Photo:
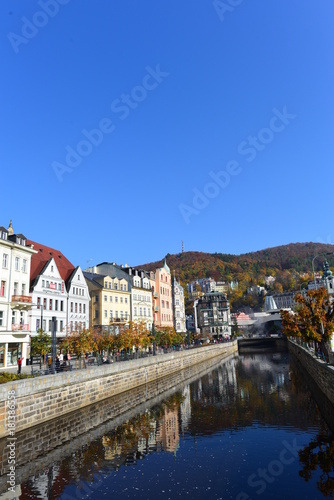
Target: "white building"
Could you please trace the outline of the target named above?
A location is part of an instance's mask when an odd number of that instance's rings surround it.
[[[68,302],[66,322],[67,327],[67,331],[74,331],[88,329],[89,327],[89,310],[90,296],[88,287],[82,271],[80,267],[76,267],[69,278],[66,283],[66,287],[68,295]]]
[[[149,330],[151,330],[153,321],[153,313],[152,290],[149,276],[147,275],[145,271],[134,269],[128,267],[123,269],[130,274],[132,280],[131,297],[131,315],[132,321],[136,322],[143,321]]]
[[[56,330],[57,338],[61,338],[71,331],[78,328],[83,329],[89,327],[89,302],[90,298],[87,285],[80,268],[75,268],[59,250],[28,240],[38,252],[33,255],[31,262],[30,290],[33,305],[30,315],[30,327],[32,335],[36,335],[40,328],[51,335],[52,316],[56,318]]]
[[[28,315],[32,305],[32,299],[29,295],[31,256],[36,253],[32,246],[28,245],[26,237],[21,234],[13,234],[12,222],[7,229],[0,226],[0,344],[0,369],[17,365],[17,359],[22,356],[27,359],[29,351],[30,336]]]
[[[177,333],[184,333],[187,331],[186,326],[185,303],[184,300],[184,291],[182,285],[174,278],[172,285],[173,312],[174,328]]]

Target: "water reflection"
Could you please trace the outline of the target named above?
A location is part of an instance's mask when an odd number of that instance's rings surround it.
[[[205,372],[199,377],[199,367],[186,375],[193,379],[187,383],[178,379],[160,382],[105,402],[67,417],[70,427],[63,421],[59,428],[55,422],[34,430],[37,440],[45,435],[51,444],[55,439],[57,447],[48,453],[43,453],[31,436],[27,437],[30,448],[30,462],[25,464],[22,456],[19,472],[21,485],[19,499],[54,498],[155,498],[160,496],[170,498],[187,495],[191,498],[232,498],[242,500],[253,498],[294,498],[297,492],[299,497],[315,499],[333,495],[334,485],[333,469],[334,447],[331,430],[331,411],[326,415],[327,421],[321,416],[306,382],[305,376],[287,352],[233,356],[215,366],[202,367]],[[135,400],[140,405],[135,412],[127,410]],[[169,387],[175,380],[175,387]]]

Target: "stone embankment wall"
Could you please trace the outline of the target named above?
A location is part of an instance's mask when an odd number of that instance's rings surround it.
[[[299,361],[304,368],[318,387],[327,397],[332,404],[334,404],[334,366],[330,365],[324,361],[316,357],[314,353],[306,348],[290,340],[288,342],[289,349]]]
[[[7,383],[0,386],[0,438],[9,435],[9,406],[13,408],[13,394],[15,398],[15,433],[25,429],[92,404],[102,400],[168,376],[207,360],[218,357],[224,358],[238,350],[237,341],[229,343],[219,344],[211,344],[207,346],[158,356],[107,365],[53,375],[44,376]]]

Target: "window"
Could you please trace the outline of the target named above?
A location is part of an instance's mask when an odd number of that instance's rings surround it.
[[[36,331],[38,331],[40,327],[40,319],[36,319]]]
[[[23,259],[22,264],[22,272],[26,273],[27,271],[27,260],[25,259]]]
[[[43,309],[46,310],[47,306],[47,300],[45,297],[43,300]]]
[[[115,302],[118,303],[118,297],[115,297]]]
[[[104,310],[104,317],[107,318],[107,310]]]
[[[53,330],[52,329],[52,320],[49,320],[49,331]]]
[[[1,280],[3,281],[1,281],[0,296],[4,297],[6,292],[6,281]]]
[[[49,310],[52,310],[53,304],[53,302],[51,298],[49,301]]]
[[[25,295],[26,291],[26,285],[24,282],[21,287],[22,293],[22,295]]]
[[[123,291],[123,284],[120,284],[120,290]]]
[[[55,266],[51,265],[51,272],[54,272],[54,267]]]
[[[60,311],[63,311],[64,309],[64,302],[62,299],[60,302]]]
[[[58,311],[58,300],[55,300],[55,311]]]
[[[139,315],[142,316],[142,309],[140,306],[139,311]]]
[[[62,333],[63,329],[63,320],[60,320],[60,330]]]
[[[79,313],[83,312],[82,311],[82,305],[83,304],[79,303]]]
[[[78,280],[79,282],[81,278],[80,279],[80,275],[77,276]]]
[[[98,302],[99,300],[99,296],[97,295],[95,295],[95,302]]]
[[[137,316],[137,307],[134,307],[134,315]]]
[[[2,267],[4,268],[8,268],[8,254],[3,254],[3,260]]]
[[[75,303],[75,313],[79,312],[78,311],[77,307],[77,303]]]
[[[86,304],[83,304],[83,314],[87,313],[86,312]]]
[[[15,270],[18,271],[19,271],[19,257],[15,257]]]
[[[113,311],[110,311],[110,320],[114,319],[113,318]]]
[[[42,287],[45,287],[45,280],[42,280]]]
[[[3,320],[4,316],[3,311],[0,311],[0,326],[3,326]]]
[[[104,295],[104,301],[107,301],[107,297],[108,299],[107,295]]]
[[[112,297],[111,295],[109,299],[110,301],[111,303],[112,301]]]
[[[125,298],[125,302],[127,305],[128,301],[127,297],[125,297]]]
[[[120,302],[123,303],[123,297],[120,297]]]
[[[123,319],[123,311],[120,312],[121,319]]]
[[[17,295],[18,293],[18,282],[14,282],[14,288],[13,295]]]
[[[41,302],[41,298],[39,297],[37,297],[37,309],[40,309]]]
[[[114,289],[117,290],[118,289],[118,285],[116,282],[114,285]]]

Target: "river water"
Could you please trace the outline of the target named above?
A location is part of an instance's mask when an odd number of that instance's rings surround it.
[[[186,383],[180,375],[166,385],[163,381],[104,402],[18,435],[18,447],[22,453],[18,458],[17,479],[17,499],[153,499],[157,498],[170,499],[184,498],[193,499],[313,499],[333,497],[334,485],[334,443],[332,439],[332,406],[321,400],[322,414],[297,363],[288,352],[259,352],[250,354],[232,356],[227,360],[198,367],[185,375],[190,378]],[[3,492],[0,498],[14,498]]]

